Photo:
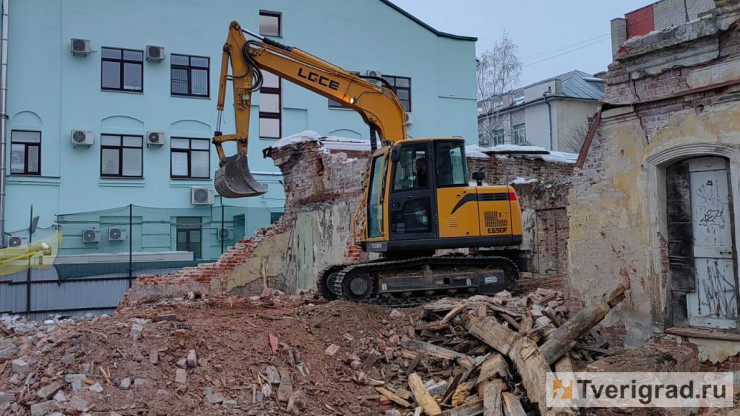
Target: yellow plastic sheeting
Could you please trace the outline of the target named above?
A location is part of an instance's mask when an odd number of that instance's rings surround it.
[[[19,246],[0,249],[0,276],[7,275],[24,271],[30,268],[50,268],[53,264],[54,260],[58,254],[62,239],[61,232],[55,234],[30,244],[24,244]]]

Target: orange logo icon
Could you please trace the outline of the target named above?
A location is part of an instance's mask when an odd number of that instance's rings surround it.
[[[562,382],[565,380],[559,380],[555,379],[557,380],[553,380],[553,398],[560,396],[559,399],[573,399],[573,381],[568,379],[569,383],[567,386]]]

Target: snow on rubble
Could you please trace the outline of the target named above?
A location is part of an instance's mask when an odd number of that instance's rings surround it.
[[[293,146],[300,143],[313,142],[319,142],[324,147],[329,150],[341,150],[370,151],[370,144],[369,140],[336,136],[324,136],[312,130],[306,130],[301,132],[282,138],[270,146],[275,149],[280,149],[289,146]]]
[[[506,157],[513,155],[529,159],[541,159],[546,162],[559,163],[576,163],[579,154],[568,153],[557,151],[550,151],[544,148],[537,146],[527,146],[507,144],[490,147],[483,147],[476,145],[472,145],[466,146],[466,156],[478,158],[491,157]]]

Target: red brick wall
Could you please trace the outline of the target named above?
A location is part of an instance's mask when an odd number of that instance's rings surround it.
[[[624,15],[627,21],[627,34],[628,38],[644,35],[654,30],[655,27],[654,22],[654,12],[653,5],[650,5]]]

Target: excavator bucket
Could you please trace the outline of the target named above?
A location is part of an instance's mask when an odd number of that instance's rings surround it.
[[[229,198],[251,197],[261,195],[267,192],[267,186],[258,182],[252,175],[249,169],[246,153],[238,153],[237,155],[227,158],[227,162],[216,172],[215,181],[215,188],[221,196]]]

